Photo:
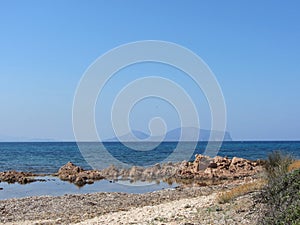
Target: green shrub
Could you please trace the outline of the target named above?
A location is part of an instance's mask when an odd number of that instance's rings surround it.
[[[260,200],[264,203],[264,208],[262,211],[262,216],[260,219],[259,224],[289,225],[300,225],[300,170],[298,169],[288,172],[288,167],[293,161],[292,156],[285,155],[279,152],[273,152],[269,157],[266,166],[267,176],[268,183],[263,190],[260,196]]]

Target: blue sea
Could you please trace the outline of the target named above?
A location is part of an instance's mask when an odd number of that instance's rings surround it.
[[[178,143],[174,142],[165,142],[158,144],[158,146],[152,150],[144,151],[153,145],[153,143],[131,143],[132,149],[121,143],[113,142],[107,142],[102,145],[105,150],[99,148],[99,144],[95,143],[80,143],[79,146],[83,146],[85,150],[84,154],[81,154],[82,148],[79,149],[76,142],[40,142],[8,143],[0,142],[0,171],[16,170],[44,174],[51,174],[57,172],[60,167],[70,161],[86,169],[92,169],[86,159],[100,158],[100,163],[104,168],[111,163],[109,158],[114,158],[128,165],[136,165],[145,166],[154,164],[163,160],[175,152],[174,149],[178,149]],[[68,194],[78,194],[100,192],[115,192],[142,193],[160,190],[167,188],[173,188],[179,185],[175,183],[170,184],[162,181],[139,181],[135,184],[128,181],[112,181],[106,180],[96,181],[94,184],[78,187],[66,181],[62,181],[57,177],[49,175],[40,177],[48,182],[34,182],[29,184],[23,185],[17,183],[13,184],[9,184],[4,182],[0,182],[0,200],[14,198],[49,195],[52,196],[58,196]],[[236,156],[254,160],[259,159],[266,159],[269,153],[275,150],[280,150],[292,155],[297,158],[300,158],[300,142],[223,142],[217,155],[232,157]],[[179,153],[177,155],[179,160],[184,156],[189,157],[188,152],[192,152],[191,157],[186,160],[193,160],[195,154],[203,153],[207,146],[206,142],[193,143],[185,142],[180,145]],[[103,153],[108,153],[109,157],[101,157]],[[215,145],[213,144],[208,146],[213,149]]]
[[[14,142],[0,142],[0,171],[14,170],[38,173],[49,174],[57,172],[60,167],[70,161],[86,169],[92,168],[82,155],[76,143],[77,142]],[[280,150],[290,154],[297,158],[300,158],[300,141],[252,141],[250,142],[223,142],[218,155],[232,157],[236,156],[253,160],[260,159],[266,159],[269,153],[275,150]],[[158,147],[150,151],[142,151],[132,150],[121,143],[115,142],[108,142],[103,145],[113,157],[127,164],[145,166],[154,164],[161,161],[173,152],[177,145],[177,142],[166,142],[160,143]],[[207,145],[207,142],[198,142],[193,155],[189,160],[193,160],[194,155],[203,153]],[[191,148],[192,144],[188,142],[181,144],[181,153],[184,153],[187,149]],[[85,143],[92,153],[97,151],[97,146],[93,143]],[[148,143],[136,143],[136,149],[145,147]]]

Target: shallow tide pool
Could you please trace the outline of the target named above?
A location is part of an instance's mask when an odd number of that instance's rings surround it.
[[[114,192],[137,193],[144,193],[149,192],[156,191],[168,188],[175,188],[177,184],[170,185],[164,182],[139,182],[131,183],[128,181],[120,181],[114,182],[106,180],[101,180],[89,185],[88,184],[82,187],[79,187],[73,184],[66,181],[62,181],[56,177],[49,176],[45,177],[35,177],[38,179],[44,179],[47,181],[39,181],[23,185],[17,183],[13,184],[3,183],[5,182],[0,183],[0,188],[4,188],[0,192],[0,200],[15,198],[18,198],[34,196],[61,196],[67,194],[82,194],[100,192]]]

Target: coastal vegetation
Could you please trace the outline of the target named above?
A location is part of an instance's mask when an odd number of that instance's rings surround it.
[[[268,224],[283,225],[287,224],[296,225],[300,224],[300,160],[296,160],[290,155],[280,151],[273,151],[268,157],[264,165],[265,171],[261,178],[236,186],[231,189],[226,191],[222,191],[217,194],[216,199],[219,204],[223,204],[232,202],[239,197],[258,191],[255,198],[254,207],[261,211],[261,215],[258,220],[258,224]]]
[[[258,179],[254,181],[253,182],[245,183],[235,187],[232,189],[228,191],[223,192],[219,192],[217,196],[217,201],[222,204],[225,203],[227,203],[235,198],[239,197],[252,192],[261,190],[266,184],[266,181],[263,179]]]
[[[289,224],[293,225],[300,224],[300,160],[296,161],[291,156],[278,151],[276,151],[269,155],[266,165],[266,177],[267,185],[263,189],[259,197],[264,206],[262,210],[263,213],[259,222],[261,224],[279,224],[277,225]]]

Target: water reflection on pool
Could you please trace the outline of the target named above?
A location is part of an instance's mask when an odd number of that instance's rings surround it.
[[[36,177],[38,178],[47,180],[44,182],[39,181],[24,185],[19,184],[17,183],[13,184],[3,183],[5,182],[0,183],[0,188],[4,188],[0,192],[0,200],[33,196],[59,196],[67,194],[80,194],[100,192],[114,192],[137,193],[143,193],[155,191],[164,189],[169,188],[174,188],[179,185],[175,184],[177,183],[170,184],[163,182],[146,182],[148,181],[142,182],[140,181],[132,183],[129,181],[118,181],[114,182],[106,180],[101,180],[89,185],[87,185],[80,187],[66,181],[62,181],[56,177],[49,176],[45,177]]]

